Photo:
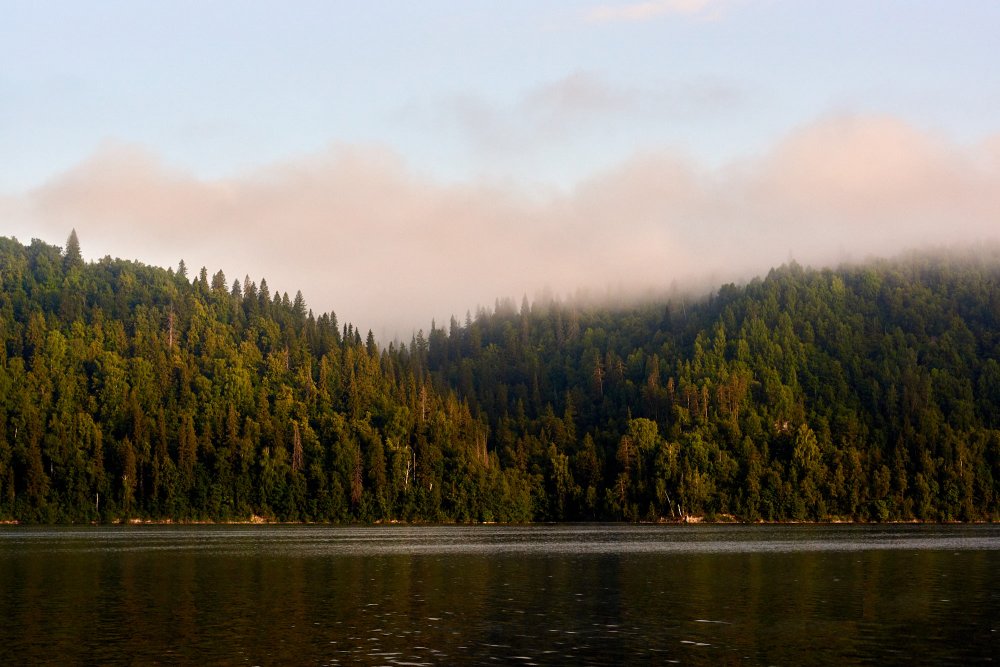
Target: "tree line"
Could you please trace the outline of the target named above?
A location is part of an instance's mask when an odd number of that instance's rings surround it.
[[[1000,505],[1000,251],[920,255],[815,271],[790,263],[742,286],[728,284],[705,298],[676,297],[618,306],[551,299],[496,304],[387,346],[331,312],[314,315],[299,292],[292,298],[248,277],[230,282],[221,271],[190,276],[184,263],[167,270],[118,259],[84,262],[75,231],[63,247],[0,238],[0,519],[47,523],[149,520],[245,520],[254,515],[285,521],[447,521],[678,520],[689,515],[744,520],[996,520]]]

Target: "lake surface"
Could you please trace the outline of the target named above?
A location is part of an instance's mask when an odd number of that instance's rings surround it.
[[[52,529],[15,527],[0,528],[0,664],[489,664],[843,664],[870,663],[963,664],[991,662],[1000,655],[1000,526],[708,526],[559,525],[520,527],[135,526]]]

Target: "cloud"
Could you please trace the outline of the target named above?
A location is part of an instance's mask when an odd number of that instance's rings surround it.
[[[674,282],[740,280],[794,258],[802,263],[819,264],[895,253],[917,245],[967,243],[997,239],[1000,234],[1000,135],[969,146],[958,145],[889,117],[828,117],[791,133],[764,154],[710,169],[669,151],[647,151],[561,191],[481,180],[446,185],[423,176],[392,151],[374,146],[334,146],[322,152],[225,179],[201,180],[131,146],[109,146],[69,172],[32,191],[0,200],[0,216],[10,228],[60,244],[75,226],[86,258],[114,254],[168,267],[183,258],[193,271],[204,264],[211,273],[223,268],[229,280],[266,277],[272,290],[302,291],[315,312],[330,310],[383,338],[408,337],[413,330],[492,302],[497,297],[531,295],[546,287],[559,294],[585,290],[667,288]],[[578,103],[557,97],[551,104]]]
[[[720,0],[648,0],[650,1],[622,5],[612,4],[597,6],[589,10],[585,15],[585,21],[592,23],[633,22],[642,22],[660,18],[666,16],[675,16],[698,17],[715,19],[720,17],[725,3]]]
[[[559,141],[590,124],[636,111],[641,98],[641,92],[613,85],[590,72],[576,72],[566,77],[541,84],[531,89],[510,104],[498,103],[471,96],[458,97],[445,104],[444,116],[447,124],[459,127],[477,149],[503,150]]]
[[[589,138],[606,143],[610,135],[635,133],[637,127],[661,128],[664,122],[697,121],[739,108],[744,92],[723,81],[708,79],[703,80],[653,84],[643,87],[632,87],[612,84],[593,72],[579,71],[565,77],[542,83],[508,103],[471,96],[453,98],[442,105],[437,124],[450,128],[458,128],[474,150],[494,156],[513,152],[519,155],[566,144],[570,141],[579,144]]]
[[[568,114],[595,112],[615,111],[631,106],[636,98],[634,93],[614,87],[593,75],[585,72],[577,72],[564,78],[542,85],[529,92],[522,103],[523,109],[553,117],[563,117]]]

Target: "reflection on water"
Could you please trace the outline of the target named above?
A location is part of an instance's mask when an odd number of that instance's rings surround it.
[[[647,664],[908,662],[967,664],[1000,655],[1000,529],[989,526],[822,527],[722,526],[377,527],[373,528],[209,526],[0,530],[0,664],[76,663],[351,664]]]

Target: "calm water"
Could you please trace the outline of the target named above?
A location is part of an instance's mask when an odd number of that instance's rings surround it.
[[[653,526],[397,527],[229,526],[42,529],[0,528],[0,664],[72,663],[261,664],[734,664],[875,663],[964,664],[993,661],[1000,651],[1000,526],[897,527]]]

